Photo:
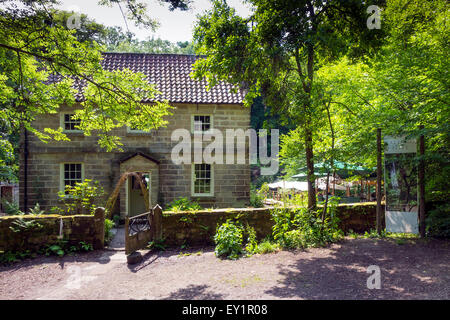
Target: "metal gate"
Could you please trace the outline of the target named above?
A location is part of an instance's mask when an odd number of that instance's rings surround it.
[[[162,208],[158,205],[157,205],[149,212],[130,217],[126,217],[125,222],[125,251],[127,255],[135,251],[146,248],[150,241],[160,239],[162,238],[162,230],[161,226],[162,218]]]

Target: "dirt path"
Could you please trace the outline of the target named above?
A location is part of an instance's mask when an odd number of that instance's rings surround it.
[[[329,247],[294,252],[284,251],[272,254],[258,255],[233,261],[217,259],[211,249],[192,249],[189,255],[180,255],[179,250],[160,253],[147,253],[142,264],[128,267],[123,251],[102,250],[65,258],[41,257],[7,267],[0,267],[0,299],[7,299],[450,299],[450,242],[433,240],[428,242],[411,240],[404,244],[397,244],[394,240],[349,239]],[[368,276],[367,267],[371,265],[379,265],[381,272],[381,289],[367,289],[366,284]]]

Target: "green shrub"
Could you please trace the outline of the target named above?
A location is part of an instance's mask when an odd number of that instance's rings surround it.
[[[16,262],[28,258],[35,258],[39,254],[48,256],[55,255],[61,257],[65,255],[72,255],[77,252],[84,251],[90,251],[94,249],[91,243],[86,243],[82,241],[77,244],[79,245],[69,244],[68,240],[63,239],[54,244],[48,244],[43,246],[36,252],[31,252],[30,250],[18,251],[8,251],[6,252],[0,251],[0,264],[8,264]]]
[[[283,247],[290,249],[297,249],[307,247],[307,242],[306,242],[304,233],[297,229],[298,230],[292,230],[285,233],[283,239],[281,243]]]
[[[8,251],[6,252],[0,251],[0,264],[10,264],[31,257],[32,257],[36,254],[31,253],[29,249],[25,251],[21,252],[16,252]]]
[[[115,224],[112,220],[108,219],[105,219],[105,243],[109,243],[111,241],[113,237],[113,233],[110,231],[114,228]]]
[[[376,229],[370,229],[370,231],[368,232],[366,231],[363,236],[363,238],[367,239],[382,238],[386,237],[386,235],[385,231],[382,231],[380,235],[378,233]]]
[[[215,245],[216,243],[215,252],[216,256],[221,257],[225,257],[229,259],[237,259],[242,252],[243,232],[242,227],[235,224],[230,220],[228,220],[218,228],[214,237]]]
[[[297,209],[279,208],[272,210],[272,217],[275,223],[273,227],[273,231],[272,235],[274,240],[282,247],[291,249],[322,246],[339,240],[343,237],[343,233],[338,227],[338,219],[336,213],[338,199],[331,198],[327,210],[326,217],[322,223],[322,208],[315,211],[309,210],[303,206]]]
[[[52,253],[59,256],[63,256],[65,253],[62,247],[58,245],[52,245],[48,247],[49,250],[47,255],[51,255],[49,254]]]
[[[436,207],[435,209],[429,211],[427,215],[428,216],[426,222],[428,235],[435,237],[446,238],[450,238],[450,204],[446,203]]]
[[[251,207],[258,208],[264,207],[264,198],[260,195],[257,193],[253,191],[251,191],[250,194],[250,198],[249,203]]]
[[[3,209],[6,214],[9,215],[21,215],[25,214],[19,209],[19,204],[14,202],[10,202],[5,199],[3,199],[2,202]]]
[[[351,229],[350,229],[347,234],[349,236],[353,238],[354,239],[356,239],[360,236],[356,233]]]
[[[93,181],[90,179],[86,179],[81,183],[76,183],[75,186],[65,185],[65,192],[60,191],[58,195],[65,208],[60,210],[60,214],[94,214],[96,208],[99,204],[98,202],[102,197],[104,195],[104,191],[102,187],[100,187],[98,181]]]
[[[250,191],[250,206],[253,207],[257,208],[264,207],[265,200],[267,199],[267,195],[269,190],[268,184],[264,183],[259,190],[257,189],[252,185]]]
[[[194,201],[190,201],[188,198],[184,197],[177,199],[168,204],[166,208],[166,211],[180,212],[181,211],[197,211],[202,209],[202,208],[198,203]]]
[[[29,233],[31,233],[39,230],[43,228],[43,226],[39,223],[34,220],[26,220],[21,217],[14,220],[9,228],[14,232],[19,234],[17,236],[21,236],[27,237]]]
[[[164,238],[162,239],[157,239],[149,242],[147,246],[148,249],[152,250],[161,251],[165,251],[166,249],[165,239]]]
[[[75,253],[75,252],[84,251],[92,251],[93,247],[91,243],[86,243],[82,241],[77,244],[79,245],[70,245],[68,241],[69,240],[59,240],[56,244],[48,245],[43,248],[38,252],[47,256],[54,255],[61,257],[67,254],[71,255]]]
[[[264,241],[258,244],[254,252],[254,253],[259,254],[265,254],[275,252],[280,250],[281,248],[279,244],[277,243],[272,242],[268,240],[264,240]]]
[[[113,216],[113,220],[114,222],[116,227],[118,227],[120,223],[120,217],[119,215],[115,215]]]
[[[247,243],[245,247],[245,251],[250,254],[252,254],[256,253],[258,246],[258,244],[256,238],[256,232],[254,228],[247,225],[246,230],[245,230],[247,234]]]
[[[31,215],[41,215],[45,213],[42,209],[41,211],[40,204],[38,203],[36,203],[35,206],[36,207],[30,208],[29,213]]]

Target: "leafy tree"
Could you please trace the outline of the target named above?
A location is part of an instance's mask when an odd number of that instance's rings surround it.
[[[250,105],[254,98],[261,93],[268,105],[274,106],[298,125],[301,134],[308,173],[308,206],[313,209],[316,204],[314,184],[314,161],[313,142],[317,122],[323,121],[323,101],[315,92],[315,75],[320,66],[345,54],[355,57],[371,51],[371,45],[377,43],[382,31],[369,33],[366,23],[367,17],[365,4],[360,1],[268,0],[246,0],[254,9],[248,20],[238,16],[233,8],[228,7],[226,1],[214,0],[212,9],[199,18],[194,33],[197,52],[207,56],[197,62],[194,74],[197,78],[206,78],[212,87],[218,80],[226,80],[238,85],[245,83],[247,87],[246,104]]]
[[[380,127],[385,135],[406,135],[417,138],[422,134],[426,134],[426,147],[427,199],[443,199],[448,197],[448,163],[450,146],[449,127],[449,77],[448,40],[449,30],[448,21],[449,4],[441,1],[419,1],[389,0],[383,13],[383,24],[387,35],[384,43],[377,55],[367,58],[365,62],[356,63],[345,57],[335,63],[324,66],[318,73],[324,84],[324,94],[332,104],[332,115],[338,134],[339,158],[352,162],[361,162],[368,167],[376,164],[375,129]],[[422,124],[425,129],[419,129]]]
[[[18,166],[17,164],[18,156],[18,152],[19,136],[17,132],[13,132],[6,122],[0,119],[0,181],[8,181],[15,182],[17,179]]]
[[[146,1],[138,0],[99,0],[100,5],[112,6],[116,4],[118,5],[125,19],[127,18],[135,22],[136,25],[154,29],[158,26],[158,22],[153,18],[148,15],[148,4]],[[176,9],[183,10],[188,10],[191,0],[159,0],[160,3],[168,4],[168,8],[172,11]],[[121,8],[123,4],[124,8]]]
[[[101,66],[102,56],[100,52],[102,48],[94,41],[82,41],[96,33],[88,29],[76,32],[58,24],[67,14],[56,14],[53,6],[56,1],[44,0],[38,3],[23,1],[4,1],[0,14],[0,118],[7,122],[7,126],[15,130],[22,128],[37,135],[41,140],[46,141],[52,138],[59,140],[68,140],[61,128],[55,130],[47,128],[40,132],[31,126],[31,122],[40,114],[57,113],[61,104],[75,106],[74,93],[84,84],[84,98],[75,114],[81,121],[80,129],[88,136],[94,131],[99,135],[99,144],[109,151],[120,146],[119,138],[109,133],[112,129],[128,125],[132,125],[147,130],[165,125],[163,117],[169,113],[169,104],[164,101],[148,104],[140,103],[145,98],[153,98],[159,92],[147,82],[144,75],[127,70],[105,71]],[[146,16],[145,4],[136,0],[116,1],[100,1],[105,5],[124,2],[129,16],[142,25],[151,26],[150,19]],[[188,1],[168,1],[172,9],[179,8],[185,9]],[[101,31],[101,27],[94,25],[96,29]]]
[[[151,38],[142,41],[132,38],[133,39],[124,40],[112,45],[107,46],[108,51],[117,52],[149,53],[162,53],[185,54],[194,54],[193,44],[189,42],[183,42],[173,43],[167,40],[163,40],[159,38],[155,39]]]
[[[425,161],[426,181],[426,202],[432,202],[427,221],[431,233],[435,235],[448,235],[448,224],[449,218],[447,202],[450,185],[449,158],[450,142],[448,118],[450,117],[448,72],[449,68],[448,49],[449,23],[448,25],[449,7],[448,2],[438,1],[389,0],[383,12],[383,27],[386,35],[379,51],[374,55],[356,62],[348,56],[322,66],[316,73],[316,83],[322,84],[319,88],[324,100],[329,102],[332,120],[336,133],[336,147],[333,155],[343,161],[361,164],[370,167],[376,166],[376,129],[381,128],[384,135],[404,135],[417,138],[424,133],[426,144],[424,157],[416,157],[416,164],[421,159]],[[290,174],[296,172],[302,162],[299,152],[298,140],[301,136],[301,132],[293,131],[282,139],[283,144],[281,155]],[[317,155],[330,149],[330,133],[325,123],[321,123],[320,135],[315,140],[314,149]]]

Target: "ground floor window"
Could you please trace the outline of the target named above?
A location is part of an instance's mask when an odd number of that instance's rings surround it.
[[[192,171],[192,195],[197,196],[209,196],[213,195],[214,186],[213,179],[213,168],[211,164],[193,164]]]
[[[81,183],[83,180],[83,164],[81,163],[64,163],[62,164],[61,165],[61,190],[64,190],[66,185],[74,186],[77,182]]]

